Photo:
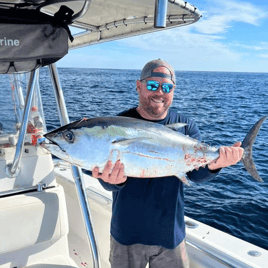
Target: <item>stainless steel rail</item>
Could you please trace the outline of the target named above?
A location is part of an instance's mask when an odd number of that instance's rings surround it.
[[[177,5],[182,8],[188,11],[189,11],[199,19],[202,16],[199,10],[193,5],[188,2],[187,2],[183,0],[167,0],[172,4]]]
[[[13,195],[15,194],[26,193],[30,191],[35,191],[42,192],[43,190],[48,188],[47,185],[44,183],[40,183],[35,186],[28,187],[24,188],[15,189],[2,192],[0,192],[0,198],[3,197]],[[54,186],[50,186],[49,188],[54,188]]]
[[[118,27],[123,26],[127,27],[127,25],[138,24],[153,24],[154,22],[154,17],[150,17],[146,16],[144,17],[136,18],[124,19],[115,21],[108,23],[105,24],[98,27],[87,25],[83,23],[79,22],[75,22],[73,25],[76,27],[87,30],[85,31],[87,32],[82,32],[74,35],[74,37],[82,36],[89,33],[100,32],[114,28]],[[175,22],[181,22],[181,24],[187,24],[192,23],[196,21],[195,17],[192,15],[168,15],[166,18],[166,22],[172,23]],[[153,32],[152,29],[149,29],[150,32]],[[118,39],[120,37],[116,36],[115,39],[117,38]]]
[[[25,108],[24,110],[22,122],[19,133],[18,140],[16,147],[16,151],[14,157],[13,162],[7,165],[6,168],[6,175],[11,178],[16,177],[19,173],[19,166],[21,158],[24,145],[24,141],[26,133],[29,115],[33,95],[35,87],[36,77],[36,70],[35,70],[31,72],[31,73],[28,86],[26,100]]]
[[[155,8],[154,23],[154,27],[157,28],[164,28],[166,27],[166,23],[167,9],[168,0],[156,0],[155,3]]]
[[[21,77],[22,79],[22,74],[14,74],[10,75],[13,77],[13,83],[14,89],[13,89],[16,93],[18,101],[18,112],[17,110],[18,116],[18,123],[21,123],[23,118],[23,115],[25,104],[23,96],[23,91]]]
[[[36,86],[35,84],[36,89],[35,94],[36,92],[37,100],[39,101],[38,106],[39,106],[38,111],[42,120],[44,120],[42,123],[43,123],[43,131],[44,133],[47,132],[46,122],[45,122],[44,117],[45,119],[44,114],[43,105],[41,99],[41,94],[39,82],[40,69],[36,69],[37,73]]]
[[[153,16],[149,15],[143,16],[136,18],[127,18],[106,23],[97,27],[97,26],[84,23],[76,20],[72,25],[79,28],[83,29],[87,31],[87,33],[97,32],[112,29],[110,28],[121,26],[126,26],[130,24],[138,24],[142,23],[146,24],[148,23],[150,24],[155,22],[155,16]],[[166,25],[166,23],[181,22],[181,24],[186,25],[198,21],[202,15],[198,9],[194,6],[182,0],[167,0],[172,5],[176,5],[185,10],[185,14],[180,14],[174,15],[176,14],[166,16],[166,22],[162,22],[162,24]],[[161,2],[159,7],[155,8],[161,12],[160,10],[164,0],[156,0],[156,2]],[[121,35],[116,37],[115,35],[114,40],[120,39],[129,35]],[[149,33],[154,31],[150,28],[149,30],[143,31],[143,33]],[[86,33],[82,33],[74,35],[76,37],[80,35],[86,35]],[[162,20],[164,20],[163,13],[161,14]],[[136,34],[129,34],[130,37]],[[155,14],[156,15],[158,11],[156,11]]]
[[[74,49],[82,47],[101,43],[111,41],[117,40],[142,34],[155,32],[157,29],[153,27],[154,17],[148,17],[144,16],[146,17],[126,19],[111,22],[104,25],[99,26],[98,28],[89,26],[79,22],[76,22],[73,24],[74,26],[86,29],[84,32],[74,35],[75,39],[73,43],[69,43],[69,48]],[[189,15],[169,15],[166,19],[169,26],[171,28],[179,26],[183,26],[191,24],[197,21],[201,17],[198,17],[196,12]],[[104,31],[119,27],[127,27],[131,24],[151,24],[153,25],[148,28],[143,28],[142,25],[140,29],[132,30],[130,32],[122,33],[119,35],[108,37],[104,37],[100,34]],[[93,34],[95,34],[98,33],[98,38],[93,37],[92,41],[89,37]]]
[[[80,205],[89,242],[90,243],[94,268],[99,268],[101,267],[99,255],[93,228],[92,219],[88,202],[85,185],[83,180],[81,168],[75,167],[77,166],[72,166],[72,172],[76,186],[76,188]],[[69,119],[60,82],[58,74],[56,64],[51,64],[53,65],[49,65],[50,74],[55,93],[56,100],[57,102],[59,115],[61,124],[64,125],[69,123]]]
[[[80,12],[79,12],[73,16],[72,17],[71,21],[73,22],[78,19],[84,16],[88,10],[90,5],[92,1],[93,0],[85,0],[85,2]]]
[[[59,114],[60,121],[61,125],[68,124],[69,122],[69,118],[62,90],[61,84],[59,78],[58,71],[57,73],[57,68],[55,64],[51,64],[53,65],[49,65],[50,76],[54,90],[55,96]]]

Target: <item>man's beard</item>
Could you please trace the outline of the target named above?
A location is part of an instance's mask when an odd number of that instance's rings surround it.
[[[150,101],[148,101],[146,100],[141,103],[145,111],[146,109],[147,113],[155,117],[160,117],[166,113],[170,106],[171,105],[169,105],[165,103],[164,105],[160,110],[159,107],[154,107],[150,105]]]

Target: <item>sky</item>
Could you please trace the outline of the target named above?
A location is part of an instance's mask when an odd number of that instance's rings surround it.
[[[191,25],[144,35],[96,45],[69,51],[68,55],[61,59],[57,64],[58,67],[104,68],[114,69],[142,69],[147,62],[154,59],[160,58],[170,63],[177,71],[219,71],[242,72],[268,72],[268,0],[251,0],[247,1],[229,0],[189,0],[189,2],[198,8],[202,15],[199,21]]]

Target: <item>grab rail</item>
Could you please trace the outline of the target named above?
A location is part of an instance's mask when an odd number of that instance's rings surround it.
[[[72,16],[68,22],[68,24],[71,24],[76,20],[83,17],[86,13],[87,12],[92,1],[93,0],[85,0],[82,9],[77,13]],[[37,8],[39,11],[43,8],[48,6],[61,3],[65,3],[66,5],[66,0],[48,0],[40,4]],[[45,13],[51,16],[53,15],[53,13],[49,11],[42,11]]]
[[[49,186],[49,187],[44,183],[39,183],[35,186],[32,186],[23,188],[8,190],[9,191],[0,192],[0,198],[3,197],[4,197],[17,194],[26,193],[34,191],[42,192],[43,190],[51,188],[53,188],[56,186]]]
[[[71,21],[73,22],[78,19],[84,16],[88,10],[90,5],[92,1],[93,0],[85,0],[85,2],[81,10],[81,11],[76,14],[72,16]]]
[[[94,268],[101,268],[100,260],[93,228],[92,219],[86,193],[86,190],[82,174],[81,168],[75,167],[77,166],[72,166],[72,172],[76,186],[77,193],[80,205],[89,242],[91,246],[91,249]],[[56,64],[51,64],[53,65],[49,65],[50,74],[55,93],[56,101],[58,106],[58,110],[61,124],[64,125],[69,123],[69,118],[60,82],[58,74]]]
[[[6,168],[6,174],[9,178],[13,178],[19,175],[19,166],[21,158],[24,145],[24,141],[26,133],[28,121],[31,105],[32,100],[35,88],[35,84],[37,75],[37,70],[35,70],[31,72],[28,87],[26,99],[26,102],[20,129],[17,143],[16,147],[16,151],[14,157],[13,162],[7,165]]]
[[[14,74],[10,74],[10,77],[12,88],[15,92],[17,96],[18,102],[18,104],[15,103],[13,104],[17,106],[16,112],[17,110],[17,119],[18,123],[21,123],[23,118],[23,114],[25,105],[23,94],[22,80],[22,76],[24,75],[17,73]]]

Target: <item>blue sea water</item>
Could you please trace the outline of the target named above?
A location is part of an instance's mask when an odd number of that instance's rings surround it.
[[[214,146],[231,145],[237,141],[242,141],[248,131],[255,122],[263,116],[268,114],[268,74],[264,73],[195,72],[176,72],[177,86],[174,97],[173,106],[181,113],[195,120],[199,127],[204,141]],[[260,175],[263,179],[264,183],[257,182],[246,172],[241,163],[231,167],[223,169],[214,181],[185,188],[185,214],[188,216],[268,250],[268,120],[263,125],[255,142],[253,152],[253,157]],[[138,105],[138,97],[135,87],[135,82],[139,76],[140,70],[77,69],[60,68],[59,73],[69,115],[71,121],[86,117],[114,115],[124,110]],[[40,85],[48,131],[60,125],[54,95],[49,77],[48,71],[45,67],[40,73]],[[10,120],[14,120],[11,90],[3,88],[10,88],[8,77],[0,76],[1,97],[0,102],[0,120],[6,130],[11,127]]]

